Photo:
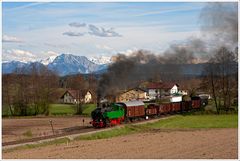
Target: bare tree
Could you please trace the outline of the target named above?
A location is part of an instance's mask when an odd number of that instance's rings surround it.
[[[88,82],[85,80],[83,76],[79,74],[79,75],[72,76],[67,79],[67,84],[68,86],[66,87],[73,89],[77,91],[76,96],[77,94],[76,112],[78,114],[82,114],[82,106],[84,102],[85,91],[90,88],[89,87]]]
[[[237,91],[237,80],[235,75],[237,74],[237,69],[236,54],[233,52],[224,47],[221,47],[216,53],[209,61],[209,63],[205,70],[206,74],[206,76],[204,79],[202,84],[205,84],[205,88],[206,88],[210,87],[217,111],[217,113],[219,113],[221,108],[225,109],[227,112],[231,106],[231,102],[234,97],[236,97]]]
[[[14,114],[13,103],[13,97],[11,93],[12,90],[13,92],[12,87],[12,83],[14,79],[13,78],[10,74],[4,74],[2,80],[3,78],[2,85],[2,90],[3,104],[7,104],[9,108],[10,113],[13,117]]]
[[[16,74],[15,81],[15,91],[16,91],[14,99],[14,110],[16,110],[16,113],[22,116],[26,116],[27,114],[27,110],[29,102],[29,100],[28,93],[29,95],[28,89],[29,81],[28,77],[25,73],[25,70],[27,69],[22,68],[21,69],[17,69],[15,73]]]

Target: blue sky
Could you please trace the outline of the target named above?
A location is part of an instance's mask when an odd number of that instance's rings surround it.
[[[45,3],[47,2],[37,3],[5,2],[2,4],[3,12],[3,61],[8,60],[24,60],[29,61],[38,60],[63,53],[68,53],[76,55],[84,55],[88,57],[103,55],[107,56],[111,56],[121,52],[130,52],[139,49],[147,49],[159,54],[165,50],[173,43],[180,43],[190,37],[196,37],[200,35],[199,16],[201,10],[207,3],[175,3],[157,2],[149,3],[145,2],[139,3],[134,2],[120,3],[85,3],[81,2],[69,3]]]

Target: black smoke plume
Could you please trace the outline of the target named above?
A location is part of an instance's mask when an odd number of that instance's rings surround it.
[[[228,48],[232,49],[236,48],[238,41],[238,3],[236,2],[228,2],[224,3],[220,2],[215,2],[217,3],[209,3],[203,8],[201,13],[200,16],[201,27],[203,32],[203,35],[208,38],[210,42],[213,47],[218,49],[222,46],[228,47]]]
[[[180,72],[181,72],[177,65],[182,63],[182,60],[187,60],[189,55],[185,58],[181,58],[181,60],[175,59],[173,58],[179,56],[177,52],[176,53],[172,53],[170,58],[164,58],[163,56],[155,55],[149,51],[144,50],[140,50],[135,52],[128,56],[122,54],[118,54],[114,63],[110,65],[107,72],[103,74],[100,80],[99,85],[98,92],[101,97],[108,95],[115,95],[121,90],[126,90],[130,88],[138,86],[141,82],[145,81],[158,80],[170,81],[173,81],[179,79]]]
[[[178,64],[185,64],[198,63],[199,59],[203,61],[208,59],[214,51],[223,46],[233,49],[236,48],[238,41],[238,3],[208,3],[202,10],[200,16],[201,28],[203,32],[202,36],[197,38],[192,37],[186,40],[185,44],[177,44],[171,45],[166,51],[159,55],[156,55],[150,51],[140,50],[133,53],[132,55],[128,56],[122,54],[118,54],[114,63],[110,65],[108,71],[101,76],[98,88],[98,96],[102,98],[108,95],[116,95],[121,90],[125,90],[137,86],[140,82],[152,80],[173,81],[180,80],[182,71]]]

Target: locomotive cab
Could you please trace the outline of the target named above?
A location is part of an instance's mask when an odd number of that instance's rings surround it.
[[[93,111],[92,112],[91,117],[92,115],[92,122],[90,122],[93,126],[97,128],[100,127],[113,126],[111,125],[121,124],[122,121],[124,121],[124,108],[119,104],[115,104],[115,103],[106,107],[98,108]]]

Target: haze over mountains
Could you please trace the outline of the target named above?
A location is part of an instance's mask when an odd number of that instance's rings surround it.
[[[3,62],[2,65],[2,73],[5,74],[13,73],[16,69],[23,68],[28,69],[32,63],[35,63],[37,67],[43,66],[47,66],[48,68],[49,69],[54,71],[60,75],[61,76],[77,74],[87,74],[91,73],[98,74],[104,73],[107,69],[109,64],[111,64],[111,58],[106,56],[102,56],[98,57],[88,58],[85,56],[78,56],[70,54],[62,54],[60,55],[55,57],[55,56],[50,57],[45,60],[38,61],[32,62],[23,62],[17,61]],[[185,75],[193,75],[197,76],[201,75],[204,68],[205,64],[184,64],[180,66],[183,70]]]

